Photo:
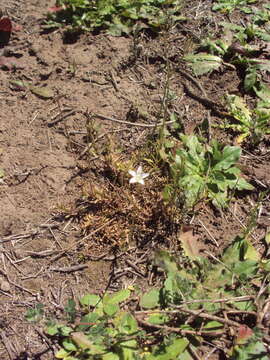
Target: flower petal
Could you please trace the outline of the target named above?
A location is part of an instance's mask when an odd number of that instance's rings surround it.
[[[130,170],[128,172],[132,177],[136,176],[136,171]]]
[[[137,181],[136,177],[132,177],[129,181],[129,183],[136,183]]]
[[[149,176],[149,173],[143,173],[142,175],[141,173],[141,178],[143,178],[143,179]]]
[[[142,168],[141,164],[138,168],[136,173],[138,174],[142,174],[143,172],[142,173]]]

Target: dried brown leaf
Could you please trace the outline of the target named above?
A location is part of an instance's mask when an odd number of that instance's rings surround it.
[[[193,234],[193,229],[190,227],[183,227],[182,231],[179,235],[179,239],[181,243],[184,250],[186,256],[193,260],[200,256],[200,251],[202,248],[199,243],[198,241],[198,237]]]

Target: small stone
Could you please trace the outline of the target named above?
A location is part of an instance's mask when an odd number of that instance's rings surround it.
[[[5,281],[6,280],[1,280],[0,283],[0,289],[5,292],[10,292],[10,286],[9,282]]]

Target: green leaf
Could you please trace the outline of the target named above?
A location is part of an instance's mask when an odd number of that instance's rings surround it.
[[[232,357],[229,359],[234,360],[247,360],[254,359],[267,360],[269,359],[267,350],[266,349],[262,341],[258,340],[258,341],[255,340],[251,341],[247,344],[242,345],[238,345],[234,347]]]
[[[150,291],[142,295],[140,302],[140,306],[147,309],[151,309],[156,307],[159,305],[159,301],[160,293],[159,289],[151,289]]]
[[[103,310],[104,308],[104,313],[105,313],[110,316],[112,316],[116,314],[119,310],[119,306],[116,304],[112,304],[108,303],[110,304],[105,304]]]
[[[97,312],[92,312],[90,313],[85,315],[81,318],[80,323],[76,328],[76,330],[81,331],[85,330],[92,326],[96,324],[100,316]]]
[[[70,334],[73,330],[74,329],[68,326],[62,325],[60,326],[59,326],[58,330],[61,335],[64,336],[69,336]]]
[[[72,352],[73,351],[77,351],[78,349],[72,341],[68,339],[64,339],[66,340],[63,340],[62,344],[65,350]]]
[[[135,355],[137,352],[137,344],[136,340],[129,340],[127,341],[123,341],[121,344],[121,348],[123,355],[122,359],[125,360],[136,360]]]
[[[217,321],[208,321],[210,322],[206,322],[208,323],[203,327],[204,331],[218,331],[216,332],[220,331],[223,332],[224,324],[221,323]]]
[[[67,358],[69,354],[69,352],[68,352],[64,349],[60,349],[55,355],[56,359],[67,359]]]
[[[103,355],[102,356],[102,360],[118,360],[120,359],[118,355],[114,353],[110,352],[108,353],[107,353]]]
[[[188,63],[191,67],[195,75],[199,76],[215,70],[218,70],[222,63],[222,58],[221,58],[217,56],[205,53],[198,53],[200,54],[196,54],[192,55],[192,54],[184,56],[184,60],[188,62]]]
[[[124,289],[112,294],[106,294],[103,299],[103,304],[115,304],[115,305],[120,303],[128,299],[129,298],[131,293],[129,289]]]
[[[238,120],[242,123],[248,126],[250,126],[251,118],[251,114],[250,110],[247,106],[243,98],[235,95],[227,95],[227,102],[229,106],[231,114]]]
[[[189,341],[185,338],[177,338],[179,339],[174,339],[172,343],[169,345],[162,348],[164,349],[158,349],[153,354],[149,356],[148,360],[173,360],[177,359],[179,355],[183,353],[187,347],[189,343]]]
[[[165,324],[169,319],[169,317],[165,314],[159,313],[155,313],[157,314],[152,314],[148,317],[147,321],[151,324]]]
[[[222,156],[219,162],[214,166],[213,170],[218,170],[218,171],[222,170],[226,170],[233,165],[238,161],[241,155],[241,148],[239,147],[234,146],[230,146],[226,145],[222,153]]]
[[[37,96],[43,99],[49,99],[54,97],[54,93],[50,88],[46,87],[42,87],[32,86],[33,85],[29,86],[30,91]]]
[[[138,327],[136,319],[129,313],[124,313],[121,323],[120,331],[126,334],[133,334],[138,331]]]
[[[48,326],[45,330],[48,335],[53,336],[54,336],[59,333],[59,329],[60,325],[57,325],[56,324]]]
[[[44,305],[42,304],[37,304],[35,308],[31,309],[28,310],[25,316],[26,320],[30,322],[34,322],[39,321],[42,317],[44,313]]]
[[[101,299],[100,296],[93,294],[88,294],[84,296],[80,299],[80,301],[81,305],[86,306],[90,306],[94,307],[98,304]]]
[[[246,71],[246,73],[244,81],[244,87],[245,91],[251,91],[255,85],[257,81],[257,72],[255,68],[253,67],[249,67]]]

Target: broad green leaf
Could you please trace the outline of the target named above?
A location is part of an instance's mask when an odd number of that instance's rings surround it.
[[[72,352],[73,351],[77,351],[78,349],[72,341],[68,339],[64,339],[66,340],[63,340],[62,344],[65,350]]]
[[[51,325],[46,328],[45,331],[48,335],[53,336],[59,333],[59,325],[54,324],[56,325]]]
[[[232,270],[242,281],[245,281],[253,277],[258,271],[258,265],[257,261],[251,260],[247,260],[236,263],[233,267]]]
[[[136,360],[135,353],[137,353],[137,341],[135,340],[129,340],[127,341],[123,341],[121,344],[121,348],[123,356],[122,359],[125,360]]]
[[[69,336],[70,334],[73,330],[74,329],[68,326],[62,325],[60,326],[59,327],[59,333],[63,336]]]
[[[226,170],[233,165],[239,160],[241,153],[241,149],[240,147],[232,146],[228,146],[228,145],[223,149],[222,156],[222,157],[219,162],[215,165],[213,169],[216,170],[220,171],[221,170]]]
[[[192,54],[184,56],[184,60],[186,60],[191,67],[195,75],[199,76],[215,70],[219,69],[222,63],[222,58],[221,58],[217,56],[205,53],[198,53],[200,54],[196,54],[192,55]]]
[[[70,352],[68,352],[64,349],[63,348],[58,351],[57,352],[55,355],[56,359],[66,359],[68,356]]]
[[[30,91],[37,96],[44,99],[49,99],[54,97],[54,93],[50,88],[46,87],[42,87],[32,86],[33,85],[29,86]]]
[[[115,305],[120,303],[124,301],[129,298],[129,297],[131,293],[129,289],[124,289],[112,294],[106,294],[103,299],[103,304],[115,304]]]
[[[114,353],[110,352],[108,353],[107,353],[103,355],[102,356],[102,360],[118,360],[120,359],[118,355]]]
[[[110,316],[113,316],[118,310],[119,312],[119,306],[117,304],[113,304],[109,303],[108,304],[104,304],[104,308],[103,306],[104,313],[105,313]]]
[[[81,306],[82,305],[87,306],[91,306],[95,307],[99,302],[101,300],[100,296],[93,294],[88,294],[84,296],[80,299]]]
[[[255,85],[257,81],[257,73],[255,68],[253,67],[251,67],[247,69],[244,81],[244,87],[245,91],[251,91]]]
[[[250,340],[248,344],[240,345],[236,345],[233,350],[232,356],[229,360],[247,360],[254,359],[267,360],[269,359],[267,350],[266,349],[262,341],[258,341],[254,340]]]
[[[147,321],[151,324],[165,324],[169,319],[169,317],[165,314],[159,313],[155,313],[157,314],[152,314],[148,317]]]
[[[189,341],[185,338],[177,338],[179,339],[174,339],[172,343],[169,345],[156,350],[155,352],[148,357],[147,356],[147,360],[173,360],[177,359],[179,355],[183,353],[187,347],[189,343]]]
[[[205,179],[201,176],[197,174],[193,174],[193,175],[184,176],[183,178],[179,179],[179,184],[180,188],[183,187],[186,189],[185,193],[185,197],[186,203],[188,207],[192,207],[197,201],[199,201],[205,189],[206,184]]]
[[[227,95],[227,101],[231,114],[238,120],[242,123],[248,125],[248,127],[251,121],[251,112],[249,108],[247,106],[243,98],[236,95]]]
[[[209,321],[203,328],[204,331],[218,331],[216,332],[220,331],[223,332],[224,324],[221,323],[217,321]]]
[[[252,65],[256,66],[257,69],[263,71],[268,71],[269,73],[270,69],[270,60],[264,59],[251,59],[250,62]]]
[[[84,315],[81,319],[79,324],[76,328],[76,330],[81,331],[85,330],[92,326],[96,324],[100,316],[99,314],[95,312],[91,312],[91,313]]]
[[[244,301],[240,302],[235,302],[233,305],[238,309],[245,311],[253,311],[255,310],[254,303],[253,305],[252,301]]]
[[[266,85],[262,83],[261,82],[259,88],[254,88],[254,90],[256,94],[259,98],[265,102],[269,102],[270,104],[270,88]]]
[[[156,307],[159,305],[160,293],[159,289],[151,289],[150,291],[144,294],[143,295],[140,301],[140,306],[147,309],[151,309]]]
[[[116,316],[114,317],[113,322],[115,326],[119,331],[120,333],[129,334],[134,334],[138,329],[137,321],[136,320],[131,314],[124,311],[120,311],[122,312],[118,312]]]

